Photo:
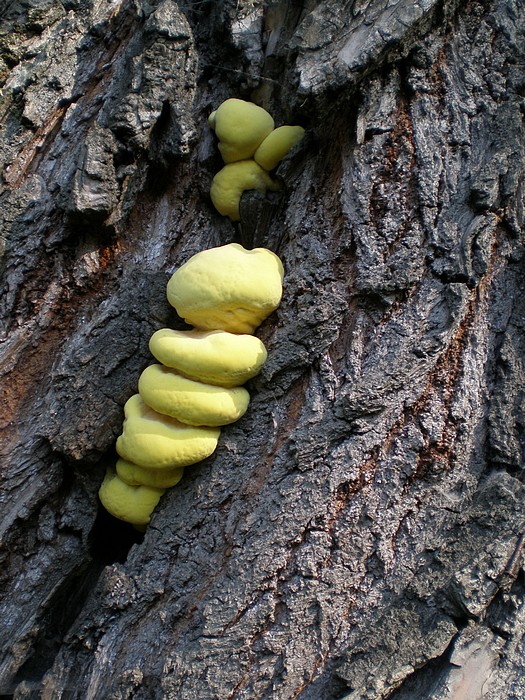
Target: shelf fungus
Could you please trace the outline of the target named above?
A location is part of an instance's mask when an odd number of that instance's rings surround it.
[[[151,352],[160,363],[147,367],[139,378],[138,392],[127,401],[122,433],[117,440],[116,449],[119,456],[115,469],[109,469],[99,491],[100,500],[109,514],[143,528],[165,490],[177,484],[183,476],[184,468],[207,458],[216,450],[221,426],[237,421],[248,409],[249,393],[242,385],[260,371],[268,355],[263,343],[253,335],[254,331],[280,304],[284,269],[277,255],[263,247],[248,251],[237,243],[199,252],[179,268],[170,279],[167,290],[168,301],[194,329],[185,331],[162,329],[154,333],[150,341]]]
[[[247,250],[239,244],[234,243],[222,247],[214,248],[194,256],[174,273],[167,286],[168,301],[187,323],[203,330],[223,330],[228,332],[253,334],[254,330],[279,305],[282,293],[283,268],[280,259],[271,251],[261,248]]]
[[[225,165],[213,178],[210,193],[211,200],[218,212],[224,216],[228,216],[233,221],[240,221],[240,199],[245,190],[254,190],[264,194],[267,190],[276,191],[280,189],[279,183],[271,178],[269,174],[257,163],[253,160],[244,160]]]
[[[200,382],[226,387],[239,386],[258,374],[267,358],[267,352],[263,343],[256,336],[245,334],[236,334],[218,330],[210,331],[178,331],[170,329],[161,329],[153,334],[150,340],[149,347],[153,356],[164,365],[172,368],[182,375]]]
[[[225,163],[229,163],[252,158],[259,145],[274,130],[274,120],[268,112],[255,104],[231,97],[221,104],[218,109],[211,113],[208,119],[209,125],[214,129],[219,140],[219,149]]]
[[[193,426],[220,426],[235,422],[244,415],[248,407],[249,397],[247,390],[242,387],[226,388],[199,382],[179,375],[177,371],[155,364],[146,368],[139,379],[139,393],[146,403],[156,411]]]
[[[218,147],[226,165],[213,178],[210,193],[213,205],[222,215],[227,216],[233,221],[240,221],[239,203],[243,192],[247,190],[255,190],[259,192],[276,191],[280,189],[279,183],[269,174],[295,145],[299,143],[304,135],[304,129],[299,126],[282,126],[274,129],[274,121],[270,114],[260,107],[252,103],[232,98],[222,103],[210,116],[208,120],[210,125],[215,131],[219,141]]]

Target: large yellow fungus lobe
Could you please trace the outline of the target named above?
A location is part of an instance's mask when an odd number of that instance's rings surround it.
[[[167,286],[168,301],[188,324],[204,330],[222,329],[232,333],[251,334],[278,306],[282,297],[283,266],[277,255],[264,248],[247,250],[238,244],[231,244],[206,250],[196,254],[173,274]]]
[[[99,497],[106,510],[115,517],[135,525],[148,525],[150,517],[165,489],[161,488],[153,488],[145,485],[133,486],[125,482],[112,470],[108,470],[99,491]]]
[[[219,149],[225,163],[230,163],[251,158],[260,144],[274,128],[274,120],[268,112],[255,104],[238,99],[232,98],[222,103],[217,110],[210,115],[208,122],[215,131],[219,140]]]
[[[172,469],[155,469],[140,467],[137,465],[122,459],[118,459],[116,463],[116,471],[119,478],[123,481],[131,486],[137,486],[142,485],[160,489],[166,489],[176,485],[182,479],[184,472],[184,467]]]
[[[160,469],[172,469],[190,465],[205,459],[213,453],[217,445],[221,429],[214,427],[196,427],[181,423],[175,419],[158,413],[146,405],[138,394],[131,397],[124,406],[125,417],[122,435],[117,439],[116,448],[120,457],[141,467]]]
[[[267,352],[262,341],[253,335],[229,333],[225,331],[201,331],[197,330],[179,331],[168,329],[159,329],[150,339],[149,348],[154,357],[164,365],[175,369],[181,374],[191,379],[209,384],[226,387],[239,386],[258,374],[267,358]]]
[[[299,126],[289,126],[285,125],[277,128],[266,137],[255,152],[254,159],[261,167],[267,171],[273,170],[292,148],[299,143],[304,136],[304,129]]]
[[[257,163],[253,160],[244,160],[226,165],[214,176],[210,191],[210,196],[215,207],[222,215],[227,216],[233,221],[240,221],[240,200],[244,191],[253,190],[264,193],[268,190],[277,192],[280,188],[279,183],[273,180],[267,172]]]
[[[242,417],[247,410],[250,398],[247,390],[242,387],[229,389],[204,383],[183,377],[170,368],[155,364],[146,368],[140,376],[138,385],[139,393],[145,403],[159,413],[170,416],[186,424],[196,426],[220,426],[232,423]]]

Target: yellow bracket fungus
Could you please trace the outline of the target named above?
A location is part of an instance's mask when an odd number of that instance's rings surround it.
[[[186,424],[196,426],[219,426],[232,423],[242,417],[247,410],[250,398],[247,390],[242,387],[228,388],[215,386],[183,377],[170,368],[155,364],[145,369],[139,379],[139,393],[145,403],[159,413],[170,416]]]
[[[232,98],[222,103],[219,108],[210,115],[208,122],[215,131],[219,140],[219,149],[225,163],[229,163],[251,158],[260,144],[274,128],[274,120],[268,112],[255,104],[238,99]]]
[[[269,134],[260,145],[255,152],[254,159],[261,167],[267,171],[273,170],[292,148],[300,142],[304,136],[304,129],[299,126],[288,126],[284,125],[276,129]]]
[[[182,479],[184,472],[184,467],[172,469],[154,469],[141,467],[135,464],[119,458],[116,463],[116,471],[119,478],[123,481],[131,486],[137,486],[142,485],[162,489],[166,489],[175,486]]]
[[[205,383],[229,388],[241,385],[258,374],[267,358],[267,352],[262,342],[257,337],[246,334],[235,334],[220,330],[210,331],[178,331],[170,329],[161,329],[153,334],[150,340],[149,347],[154,357],[165,366],[173,368],[186,377]]]
[[[163,329],[156,332],[150,340],[150,349],[161,365],[156,364],[146,368],[139,379],[139,392],[125,403],[123,431],[117,440],[116,449],[119,456],[115,469],[109,469],[99,491],[100,501],[111,514],[140,528],[148,524],[152,512],[165,490],[179,482],[185,467],[207,458],[216,448],[221,426],[236,421],[247,411],[250,395],[241,385],[259,372],[267,357],[263,343],[251,333],[279,305],[282,293],[283,267],[278,257],[266,248],[247,250],[237,243],[199,252],[173,274],[167,288],[168,300],[194,329],[186,331]]]
[[[211,113],[208,122],[215,131],[219,140],[218,146],[226,166],[213,177],[210,193],[213,204],[220,214],[227,216],[234,222],[240,220],[239,204],[244,191],[253,190],[263,193],[268,190],[279,191],[279,184],[270,177],[269,173],[304,136],[304,129],[299,126],[282,126],[275,129],[273,118],[262,108],[254,104],[237,99],[228,99],[220,105],[218,109]]]
[[[193,329],[187,331],[159,330],[150,339],[150,351],[162,365],[153,365],[145,369],[139,380],[139,392],[126,402],[123,431],[115,446],[119,455],[115,470],[109,469],[99,492],[101,501],[110,513],[139,527],[145,526],[164,490],[180,482],[184,468],[210,456],[216,448],[221,426],[238,420],[247,410],[250,394],[240,386],[259,372],[267,357],[263,343],[251,334],[278,306],[282,295],[283,267],[278,257],[268,249],[259,248],[249,251],[236,243],[198,253],[176,271],[168,283],[167,294],[169,302]],[[274,130],[274,119],[263,108],[243,100],[229,99],[210,115],[209,124],[216,132],[225,166],[214,178],[210,192],[214,207],[233,221],[240,220],[239,205],[243,192],[250,189],[262,192],[281,189],[269,173],[303,137],[304,131],[300,126],[281,126]]]
[[[171,469],[190,465],[209,457],[216,448],[220,432],[216,427],[197,427],[184,424],[170,417],[158,413],[145,404],[138,394],[131,397],[124,406],[125,416],[122,435],[117,439],[116,448],[119,456],[142,467],[160,469]]]
[[[132,486],[121,480],[113,470],[108,470],[99,491],[99,498],[108,512],[115,517],[135,525],[145,525],[149,523],[151,514],[165,490],[142,485]]]
[[[214,177],[211,185],[210,194],[214,206],[222,215],[227,216],[233,221],[240,221],[240,200],[244,191],[253,190],[264,193],[268,190],[277,192],[280,188],[280,184],[273,180],[265,170],[253,160],[244,160],[225,165]]]
[[[204,330],[222,329],[234,333],[253,333],[256,327],[278,307],[282,293],[283,268],[280,259],[271,251],[261,248],[246,250],[241,245],[233,243],[197,253],[174,273],[167,285],[168,300],[186,322]]]

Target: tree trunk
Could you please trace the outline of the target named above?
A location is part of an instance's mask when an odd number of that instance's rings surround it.
[[[525,296],[523,233],[525,2],[521,0],[267,0],[28,0],[1,4],[0,76],[3,81],[0,144],[2,175],[1,586],[0,693],[18,698],[123,698],[328,700],[525,698],[524,630]],[[215,455],[193,467],[162,499],[144,536],[103,512],[96,494],[123,423],[123,406],[150,360],[147,340],[158,327],[183,327],[164,297],[168,276],[195,252],[234,241],[270,248],[282,258],[286,273],[282,306],[258,331],[270,354],[261,375],[250,382],[251,406],[242,420],[224,429]],[[222,164],[207,117],[228,96],[259,102],[281,124],[301,124],[308,135],[276,171],[285,186],[278,196],[243,195],[240,225],[220,216],[209,201],[209,183]]]

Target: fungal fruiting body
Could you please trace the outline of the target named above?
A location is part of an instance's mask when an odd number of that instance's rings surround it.
[[[249,395],[244,387],[226,388],[203,383],[178,375],[176,371],[160,365],[151,365],[142,374],[139,381],[139,393],[146,403],[156,411],[194,426],[220,426],[234,422],[244,415],[248,407]]]
[[[164,493],[164,489],[140,485],[130,485],[120,478],[114,470],[108,470],[99,491],[99,498],[109,512],[116,517],[136,525],[145,525],[149,522],[151,513]]]
[[[176,370],[179,374],[204,383],[227,387],[239,386],[258,374],[267,358],[267,353],[263,343],[257,337],[246,334],[236,334],[218,330],[210,331],[178,331],[170,329],[161,329],[153,334],[150,340],[149,347],[152,354],[159,362]]]
[[[300,142],[304,135],[304,129],[299,126],[289,126],[285,125],[276,129],[267,136],[261,143],[254,154],[254,160],[263,168],[268,171],[273,170],[292,148]]]
[[[213,179],[210,195],[215,208],[223,215],[227,216],[233,221],[240,221],[239,205],[243,191],[252,190],[263,192],[267,190],[279,191],[279,183],[268,174],[304,136],[304,129],[299,126],[282,126],[274,129],[274,120],[266,110],[252,103],[232,98],[222,103],[208,118],[210,126],[214,129],[219,140],[219,149],[226,165]]]
[[[196,255],[176,271],[167,285],[167,295],[170,303],[187,323],[201,329],[253,334],[254,330],[279,305],[282,293],[283,268],[280,259],[268,250],[260,248],[248,251],[237,243],[204,251],[208,254]]]
[[[220,433],[220,427],[238,420],[248,408],[249,394],[241,385],[260,371],[268,355],[263,343],[253,335],[255,330],[279,305],[282,293],[283,268],[278,256],[266,249],[245,250],[240,244],[231,244],[197,253],[176,271],[168,282],[167,297],[179,315],[195,328],[185,331],[162,329],[154,333],[150,341],[151,352],[160,363],[147,367],[139,378],[138,392],[126,402],[123,430],[115,445],[119,456],[115,469],[109,469],[99,492],[101,502],[113,516],[139,526],[147,525],[152,512],[165,490],[181,481],[184,468],[205,459],[215,451]]]
[[[231,97],[221,104],[218,109],[213,112],[208,119],[209,124],[215,131],[219,140],[219,149],[225,163],[229,163],[252,158],[258,146],[274,130],[274,120],[268,112],[255,104]]]
[[[210,195],[212,202],[219,213],[228,217],[233,221],[240,221],[240,200],[244,190],[253,190],[263,193],[267,191],[279,191],[279,186],[261,166],[253,160],[245,160],[227,164],[214,176],[210,190]]]
[[[212,454],[216,447],[219,436],[219,430],[215,428],[185,424],[167,415],[159,413],[146,404],[139,393],[129,399],[124,407],[125,415],[122,434],[117,440],[116,448],[119,455],[124,459],[145,468],[160,469],[170,469],[187,466],[202,460]]]

